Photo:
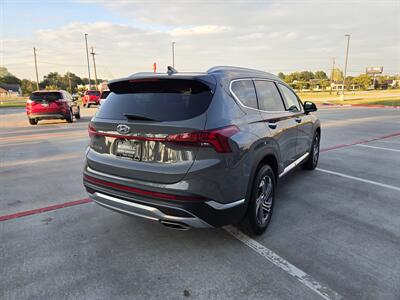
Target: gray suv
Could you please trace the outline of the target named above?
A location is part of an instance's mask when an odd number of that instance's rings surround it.
[[[270,222],[275,200],[275,193],[278,179],[299,165],[308,170],[314,169],[318,163],[320,136],[320,121],[311,112],[316,111],[316,106],[311,102],[302,103],[291,88],[274,75],[260,71],[233,67],[214,67],[203,73],[180,73],[169,66],[167,73],[139,73],[109,82],[110,95],[89,124],[90,145],[87,151],[83,178],[85,187],[91,199],[102,206],[119,212],[157,221],[170,228],[185,229],[192,227],[216,227],[243,221],[255,235],[264,232]]]

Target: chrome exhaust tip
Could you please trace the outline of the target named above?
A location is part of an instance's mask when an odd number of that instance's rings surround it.
[[[167,220],[159,220],[160,223],[166,227],[177,230],[189,230],[191,227],[188,225],[183,223]]]

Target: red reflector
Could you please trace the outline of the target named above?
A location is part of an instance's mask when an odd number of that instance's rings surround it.
[[[89,182],[113,188],[120,190],[134,193],[138,195],[168,200],[187,201],[193,201],[204,200],[204,198],[200,196],[185,196],[163,193],[150,191],[123,185],[95,178],[91,176],[84,174],[84,179]]]

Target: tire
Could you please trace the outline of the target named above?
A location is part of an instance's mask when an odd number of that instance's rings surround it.
[[[276,181],[274,173],[269,165],[264,165],[259,170],[255,177],[252,188],[244,223],[245,227],[249,230],[251,234],[258,235],[262,234],[267,228],[271,220],[275,199]]]
[[[80,109],[78,106],[78,112],[75,116],[76,119],[80,119],[81,117],[80,113]]]
[[[317,166],[319,158],[320,146],[320,134],[317,130],[314,135],[313,142],[311,147],[311,151],[309,156],[307,160],[302,164],[302,168],[306,170],[314,170]]]
[[[72,123],[73,121],[73,115],[71,110],[69,110],[69,115],[67,115],[65,119],[68,123]]]
[[[32,125],[37,125],[38,124],[38,120],[37,119],[33,119],[29,118],[28,121],[29,119],[29,124]]]

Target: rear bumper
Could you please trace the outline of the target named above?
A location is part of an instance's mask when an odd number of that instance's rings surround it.
[[[197,228],[214,227],[218,227],[239,222],[244,216],[246,207],[244,199],[236,200],[226,204],[219,203],[212,199],[190,200],[171,200],[161,199],[150,196],[145,196],[120,189],[120,185],[126,186],[130,188],[138,188],[134,181],[126,178],[119,178],[113,175],[108,175],[91,169],[86,167],[84,173],[84,178],[83,183],[91,199],[102,206],[125,214],[137,216],[156,221],[165,224],[165,222],[173,222],[183,224],[188,228],[192,227]],[[170,190],[146,187],[146,189],[156,193],[171,193]],[[87,180],[88,176],[98,179],[100,181]],[[109,182],[111,185],[105,185],[104,182]],[[144,187],[140,186],[141,190]]]
[[[155,221],[158,221],[164,224],[175,224],[176,228],[181,227],[178,229],[201,228],[206,228],[211,226],[194,215],[190,216],[189,212],[182,210],[185,213],[189,215],[186,217],[181,217],[167,214],[155,207],[150,206],[129,201],[97,192],[91,194],[89,192],[89,196],[93,201],[102,206],[125,214],[132,215]]]
[[[66,116],[61,113],[28,113],[28,118],[49,119],[64,119]]]

